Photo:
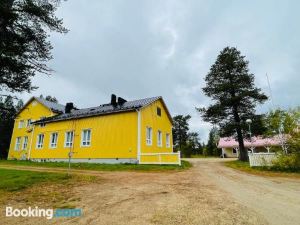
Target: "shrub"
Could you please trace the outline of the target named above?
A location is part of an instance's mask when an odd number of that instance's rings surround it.
[[[300,153],[298,152],[293,152],[295,153],[287,154],[279,154],[277,159],[273,161],[273,169],[275,170],[284,171],[288,171],[295,172],[300,171]]]
[[[192,146],[189,144],[185,145],[182,147],[182,154],[183,156],[188,158],[191,157],[193,151],[192,150]]]

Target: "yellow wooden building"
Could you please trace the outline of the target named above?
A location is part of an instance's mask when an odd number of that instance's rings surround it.
[[[128,163],[151,164],[180,164],[180,156],[179,152],[173,153],[172,128],[172,118],[161,96],[131,101],[112,95],[110,102],[96,107],[81,109],[74,108],[73,102],[63,105],[47,101],[42,98],[32,97],[18,113],[15,119],[15,123],[8,156],[8,159],[14,159],[40,161],[63,161],[80,162],[103,163]]]

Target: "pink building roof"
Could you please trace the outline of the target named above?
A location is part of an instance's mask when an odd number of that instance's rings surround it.
[[[258,137],[252,137],[252,141],[250,142],[251,141],[247,139],[246,141],[244,138],[244,143],[245,147],[255,147],[274,146],[280,146],[281,144],[280,138],[277,136],[275,136],[271,138],[264,138],[260,136],[256,136]],[[220,148],[232,148],[239,147],[239,145],[237,141],[232,137],[225,137],[220,139],[217,147]]]

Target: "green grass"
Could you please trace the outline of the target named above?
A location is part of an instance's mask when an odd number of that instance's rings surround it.
[[[245,162],[237,160],[233,160],[235,161],[230,161],[224,162],[225,165],[231,168],[243,171],[249,173],[260,175],[275,176],[281,176],[296,177],[300,177],[300,171],[296,172],[292,172],[283,170],[281,171],[277,169],[279,168],[267,167],[250,167],[250,166],[249,162]]]
[[[27,188],[34,185],[35,184],[46,182],[67,182],[70,177],[71,176],[65,175],[67,174],[41,172],[23,171],[19,170],[5,169],[0,168],[0,190],[7,191],[16,191]]]
[[[182,170],[190,168],[192,166],[189,162],[182,160],[181,166],[177,165],[153,165],[131,164],[106,164],[84,163],[72,163],[71,166],[72,170],[73,169],[92,170],[107,171],[163,171]],[[0,166],[3,165],[27,166],[49,167],[62,168],[68,168],[68,163],[64,162],[36,162],[28,161],[6,160],[0,160]]]

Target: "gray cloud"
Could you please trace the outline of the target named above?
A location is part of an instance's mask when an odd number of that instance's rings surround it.
[[[274,100],[279,107],[291,107],[299,104],[300,100],[298,90],[300,83],[300,77],[298,73],[300,65],[300,33],[298,25],[299,17],[298,11],[300,4],[296,1],[200,1],[196,0],[184,1],[81,1],[64,1],[57,14],[64,19],[65,24],[71,31],[66,35],[51,34],[51,38],[54,48],[53,52],[54,58],[49,64],[56,72],[50,77],[40,75],[34,78],[34,83],[40,88],[32,94],[38,95],[42,93],[54,95],[63,103],[70,101],[75,102],[78,107],[94,106],[108,101],[111,93],[131,99],[162,95],[167,103],[173,115],[181,113],[192,115],[191,126],[192,130],[200,133],[202,139],[206,139],[210,125],[203,122],[195,110],[196,106],[206,106],[210,100],[205,97],[201,91],[204,84],[203,78],[216,58],[220,50],[226,46],[236,46],[246,57],[250,62],[250,69],[256,76],[256,84],[269,94],[265,73],[269,74],[273,91]],[[264,106],[258,107],[258,111],[266,111],[272,106],[267,102]],[[28,99],[31,94],[21,94],[24,99]]]

